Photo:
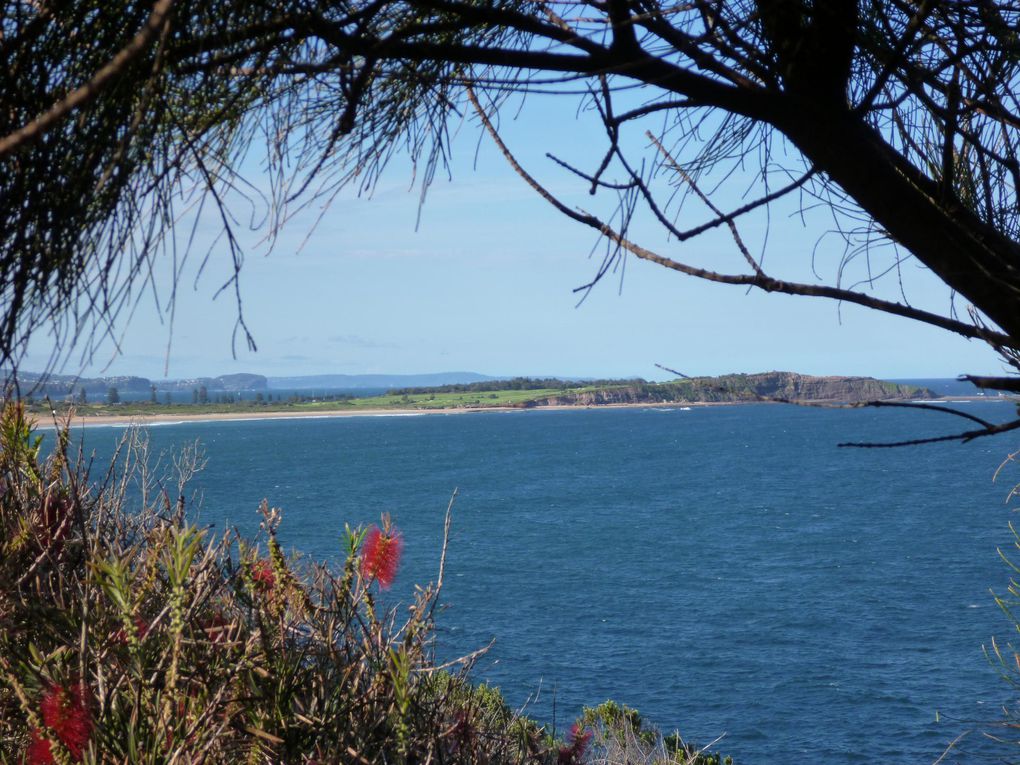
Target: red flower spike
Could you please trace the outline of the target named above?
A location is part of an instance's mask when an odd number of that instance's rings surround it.
[[[560,748],[558,755],[558,765],[580,765],[583,761],[589,743],[593,735],[591,731],[586,730],[579,724],[575,722],[568,737],[568,746]]]
[[[65,746],[73,761],[80,763],[92,732],[92,722],[90,714],[84,702],[80,685],[74,684],[66,687],[52,685],[43,697],[40,706],[43,722],[55,734],[57,739]],[[49,742],[35,731],[28,753],[31,763],[39,762],[44,763],[53,761]],[[32,757],[39,757],[38,761]]]
[[[222,612],[216,612],[206,619],[201,627],[205,633],[206,637],[213,643],[225,642],[228,638],[230,626]]]
[[[204,620],[201,626],[207,639],[214,644],[227,643],[237,637],[237,624],[231,621],[223,611],[217,610]]]
[[[362,550],[361,574],[365,579],[375,579],[382,589],[388,589],[394,581],[402,552],[403,538],[395,529],[388,527],[385,532],[377,526],[373,526],[366,535]]]
[[[467,711],[461,710],[456,713],[453,724],[449,731],[451,739],[451,749],[453,754],[462,754],[469,755],[473,751],[477,730]]]
[[[270,592],[274,589],[276,582],[276,578],[270,562],[267,560],[260,560],[255,562],[252,567],[252,579],[256,588],[263,592]]]
[[[58,555],[63,547],[63,541],[71,529],[72,521],[70,517],[74,511],[74,502],[69,498],[47,493],[41,505],[41,524],[37,531],[40,543],[45,548],[49,548],[54,555]]]
[[[50,765],[55,762],[51,749],[50,743],[43,735],[39,728],[32,731],[30,743],[26,753],[26,763],[29,765]]]

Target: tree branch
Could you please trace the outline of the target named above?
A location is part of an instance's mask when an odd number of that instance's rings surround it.
[[[145,48],[167,19],[174,0],[158,0],[143,27],[126,46],[122,49],[85,84],[77,88],[45,112],[21,128],[0,139],[0,156],[9,153],[27,142],[37,139],[74,109],[90,101],[112,80]]]
[[[980,429],[936,437],[913,439],[895,442],[878,443],[868,442],[849,442],[839,443],[838,447],[865,448],[892,448],[953,441],[959,441],[966,443],[978,438],[995,435],[1020,429],[1020,418],[1006,423],[995,425]]]
[[[853,303],[936,326],[969,338],[999,343],[1006,346],[1014,342],[1007,335],[899,303],[883,300],[849,290],[823,285],[815,285],[784,281],[761,274],[724,274],[701,268],[667,258],[632,242],[594,215],[568,207],[525,171],[504,143],[473,92],[469,86],[467,95],[486,130],[515,172],[544,199],[564,215],[595,230],[626,251],[642,259],[681,273],[717,283],[754,287],[770,292],[826,298]],[[589,289],[598,278],[594,281],[576,288],[575,292]]]
[[[967,375],[963,375],[958,379],[968,381],[979,388],[1015,392],[1020,393],[1020,378],[1016,377],[996,377]]]

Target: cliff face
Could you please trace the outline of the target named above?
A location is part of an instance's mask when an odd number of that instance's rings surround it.
[[[613,388],[575,393],[566,392],[560,395],[550,397],[541,401],[538,405],[577,405],[590,406],[612,404],[646,403],[650,400],[639,387],[633,386],[618,388]]]
[[[745,378],[749,387],[757,394],[764,397],[804,401],[825,401],[849,403],[877,400],[900,400],[938,398],[937,394],[928,389],[880,381],[870,377],[848,377],[834,376],[816,377],[787,372],[772,372],[758,374],[730,376]]]
[[[803,402],[855,403],[879,400],[902,400],[939,398],[929,389],[880,381],[865,377],[817,377],[787,372],[729,375],[711,378],[696,378],[656,384],[644,384],[610,387],[589,391],[569,392],[535,401],[532,405],[581,405],[590,406],[610,404],[658,403],[714,403],[783,400]]]

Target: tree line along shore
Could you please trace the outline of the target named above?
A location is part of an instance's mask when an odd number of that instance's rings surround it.
[[[625,380],[567,381],[551,378],[524,378],[427,387],[393,389],[379,395],[357,396],[347,392],[209,391],[203,386],[192,391],[190,399],[174,401],[169,394],[153,387],[149,399],[125,401],[113,385],[101,397],[70,393],[58,399],[51,396],[25,396],[30,412],[63,414],[73,407],[76,416],[152,416],[170,413],[196,415],[264,412],[269,413],[361,412],[377,410],[424,410],[510,408],[524,409],[548,406],[579,406],[697,404],[784,401],[803,403],[858,403],[870,401],[933,399],[939,396],[927,388],[877,380],[869,377],[813,376],[784,372],[676,379],[668,382],[653,383],[638,379]]]

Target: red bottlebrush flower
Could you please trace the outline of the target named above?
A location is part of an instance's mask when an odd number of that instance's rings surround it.
[[[31,741],[26,753],[26,761],[28,765],[50,765],[55,762],[51,749],[50,742],[45,738],[40,730],[36,728],[31,735]]]
[[[593,734],[575,722],[568,737],[568,745],[559,749],[558,765],[580,765],[582,762]]]
[[[256,588],[263,592],[271,592],[275,586],[276,578],[270,561],[266,560],[259,560],[254,563],[252,567],[252,579]]]
[[[212,643],[219,643],[228,641],[231,626],[222,612],[216,612],[206,619],[201,626],[207,637]]]
[[[74,684],[65,687],[52,685],[44,695],[40,705],[43,722],[66,748],[73,761],[80,763],[92,732],[92,722],[90,714],[83,699],[81,685]],[[44,763],[53,761],[50,743],[36,730],[28,754],[31,763]]]
[[[43,500],[40,509],[41,522],[38,531],[38,537],[41,544],[44,548],[48,548],[55,554],[59,554],[63,546],[63,539],[70,532],[72,521],[71,516],[75,507],[73,499],[53,494],[47,494]]]
[[[373,526],[366,535],[362,550],[361,572],[363,577],[376,580],[382,589],[388,589],[393,583],[399,563],[403,544],[403,538],[395,529],[386,524],[388,529],[384,531],[377,526]]]
[[[474,749],[477,730],[467,711],[461,710],[455,714],[453,724],[449,729],[451,753],[470,756]]]
[[[218,612],[207,620],[204,626],[205,633],[208,639],[214,644],[229,643],[237,639],[240,633],[239,627],[238,623],[230,619],[221,612]]]

